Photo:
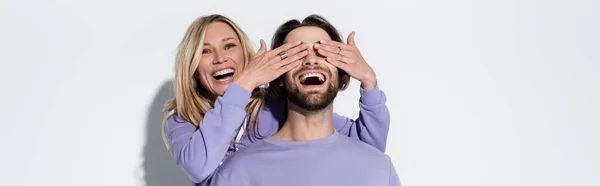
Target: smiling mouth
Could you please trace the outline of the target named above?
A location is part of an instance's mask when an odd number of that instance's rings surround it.
[[[229,79],[234,75],[235,71],[233,68],[228,68],[216,72],[212,74],[213,78],[218,81],[225,81]]]
[[[309,74],[302,75],[300,78],[300,83],[303,85],[309,86],[310,85],[323,85],[321,84],[325,83],[325,77],[323,74],[319,73],[307,73]]]

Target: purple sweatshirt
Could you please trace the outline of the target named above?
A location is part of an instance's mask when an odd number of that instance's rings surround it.
[[[321,139],[305,141],[289,141],[277,139],[270,137],[252,144],[247,148],[238,151],[224,162],[212,176],[200,184],[204,186],[330,186],[338,185],[349,186],[400,186],[399,178],[389,157],[377,149],[359,141],[335,132],[331,135]]]
[[[176,164],[182,168],[193,182],[198,183],[203,181],[217,169],[223,160],[227,158],[234,150],[231,145],[245,119],[246,113],[244,109],[250,99],[251,93],[231,82],[223,96],[216,97],[214,108],[208,111],[198,127],[174,115],[167,119],[167,139],[170,144],[170,149],[174,157]],[[368,92],[361,88],[361,96],[359,104],[360,110],[359,117],[355,120],[333,113],[333,124],[336,131],[351,138],[362,141],[384,152],[388,134],[390,119],[389,111],[386,105],[386,96],[377,86]],[[256,141],[255,136],[269,137],[276,132],[285,121],[287,116],[287,100],[276,98],[266,98],[265,106],[259,117],[258,130],[254,131],[253,135],[248,135],[247,131],[242,137],[238,146],[240,150]]]

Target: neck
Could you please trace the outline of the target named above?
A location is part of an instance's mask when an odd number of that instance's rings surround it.
[[[288,101],[288,114],[287,119],[280,130],[272,136],[273,138],[291,141],[302,141],[315,140],[325,138],[333,134],[334,133],[334,129],[332,121],[333,109],[333,104],[328,105],[326,108],[318,111],[310,111],[300,108]]]

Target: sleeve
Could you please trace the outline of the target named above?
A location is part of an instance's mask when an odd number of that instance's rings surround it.
[[[397,173],[390,158],[390,169],[389,182],[389,186],[401,186],[401,184],[398,177]]]
[[[358,118],[354,120],[343,116],[341,116],[336,113],[333,114],[333,123],[336,130],[341,133],[350,137],[364,142],[378,149],[383,152],[385,152],[390,122],[390,116],[389,111],[386,105],[386,97],[383,91],[380,90],[378,84],[374,89],[367,91],[361,88],[360,92],[361,96],[359,103],[360,110]]]
[[[198,184],[195,185],[199,186],[230,186],[234,185],[230,183],[229,180],[224,177],[220,172],[217,171],[212,174],[206,179],[202,182]]]
[[[234,138],[245,117],[245,107],[250,97],[250,92],[231,82],[224,95],[217,98],[214,104],[214,108],[208,111],[198,127],[181,119],[174,115],[167,119],[167,138],[171,147],[171,152],[177,165],[181,167],[188,175],[191,180],[196,183],[201,182],[214,172],[218,167],[226,156],[230,143]]]

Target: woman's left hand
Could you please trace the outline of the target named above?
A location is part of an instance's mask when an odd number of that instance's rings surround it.
[[[355,43],[354,40],[355,31],[349,34],[347,41],[348,44],[332,41],[321,40],[319,44],[315,44],[315,49],[318,49],[318,53],[324,56],[329,63],[345,71],[352,77],[356,79],[361,82],[362,88],[366,90],[370,90],[376,87],[376,76],[374,71],[370,65],[365,61]]]

